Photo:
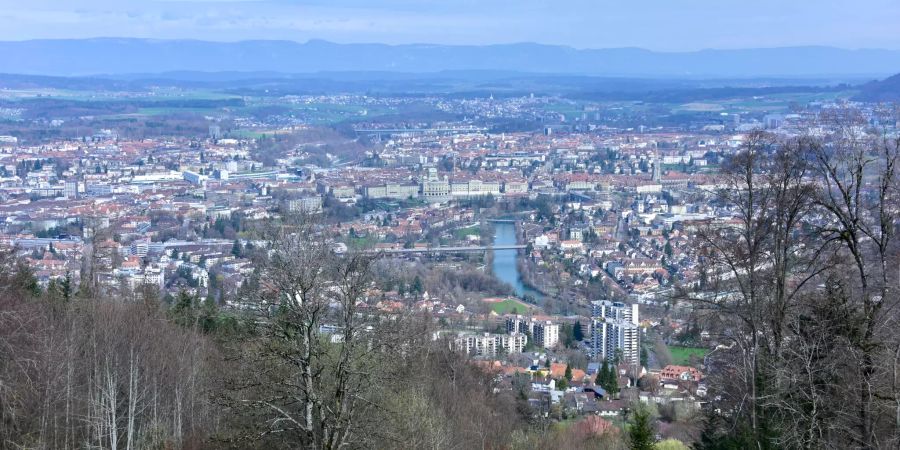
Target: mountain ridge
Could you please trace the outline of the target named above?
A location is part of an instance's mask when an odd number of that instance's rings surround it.
[[[860,92],[853,98],[856,100],[870,102],[886,102],[893,103],[900,102],[900,73],[881,80],[873,81],[860,86]]]
[[[572,47],[530,43],[471,45],[414,44],[394,45],[376,43],[356,44],[341,44],[323,40],[311,40],[304,43],[282,40],[260,40],[227,42],[181,40],[123,38],[93,38],[89,39],[55,39],[0,42],[0,72],[37,75],[78,76],[106,74],[159,73],[176,71],[309,73],[335,71],[375,71],[421,73],[460,70],[496,70],[525,72],[617,76],[669,77],[850,76],[880,78],[900,71],[900,50],[868,49],[844,49],[820,46],[743,49],[709,49],[687,52],[660,52],[631,47],[600,49],[577,49]]]

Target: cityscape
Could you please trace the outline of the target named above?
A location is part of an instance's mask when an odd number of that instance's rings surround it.
[[[884,449],[900,446],[900,337],[897,326],[900,200],[900,42],[873,40],[872,53],[832,50],[827,58],[787,40],[779,51],[806,65],[779,71],[782,57],[724,49],[715,58],[681,49],[615,60],[605,52],[522,45],[512,57],[504,45],[342,44],[315,41],[293,45],[253,33],[239,43],[204,37],[198,24],[197,36],[98,38],[104,36],[5,36],[0,49],[9,55],[0,68],[0,449],[117,448],[690,449]],[[330,60],[286,62],[293,53]]]

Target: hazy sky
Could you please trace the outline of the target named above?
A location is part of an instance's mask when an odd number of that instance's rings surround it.
[[[648,49],[678,51],[708,48],[734,48],[812,45],[900,49],[900,0],[491,0],[193,0],[0,0],[0,40],[104,37],[185,38],[226,41],[253,39],[283,39],[301,41],[317,38],[340,42],[479,44],[530,42],[571,45],[580,48],[641,47]]]

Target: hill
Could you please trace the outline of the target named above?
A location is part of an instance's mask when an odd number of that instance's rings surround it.
[[[900,73],[880,81],[873,81],[860,86],[860,92],[853,98],[854,100],[870,102],[900,102]]]
[[[0,42],[0,72],[42,75],[152,74],[177,71],[220,72],[270,72],[297,73],[362,71],[419,73],[447,71],[507,71],[601,75],[608,76],[671,77],[848,76],[882,76],[900,71],[900,51],[870,49],[850,50],[827,47],[796,47],[701,51],[670,53],[634,48],[586,49],[529,43],[479,46],[430,45],[340,44],[317,40],[301,43],[289,41],[262,41],[216,42],[189,40],[157,40],[122,38],[97,38],[91,39],[10,41]]]

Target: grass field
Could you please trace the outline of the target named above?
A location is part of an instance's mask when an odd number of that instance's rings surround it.
[[[466,236],[473,235],[480,236],[480,229],[478,225],[474,225],[469,227],[461,228],[454,230],[454,235],[455,233],[456,238],[461,240],[466,239]]]
[[[183,114],[191,113],[194,114],[211,114],[218,110],[218,108],[205,108],[183,107],[146,107],[144,108],[139,108],[137,115],[152,116],[164,115]]]
[[[506,314],[522,314],[526,313],[530,310],[536,309],[535,307],[514,299],[508,298],[498,302],[491,303],[491,309],[496,313],[501,315]]]
[[[368,236],[354,237],[350,237],[346,238],[346,244],[350,249],[359,250],[372,248],[379,241],[375,236],[367,235]]]
[[[678,109],[687,111],[700,112],[717,112],[725,110],[722,105],[714,103],[709,103],[695,102],[681,105],[674,109],[678,110]]]
[[[842,98],[848,98],[855,94],[854,90],[813,93],[800,92],[796,93],[782,93],[752,97],[740,97],[718,100],[700,101],[683,104],[674,104],[670,106],[673,111],[696,112],[727,112],[731,113],[752,112],[785,112],[794,104],[802,105],[814,101],[829,101]]]
[[[709,351],[709,349],[692,347],[669,346],[668,348],[671,354],[673,364],[678,365],[689,365],[691,355],[695,356],[699,359],[702,359]]]

